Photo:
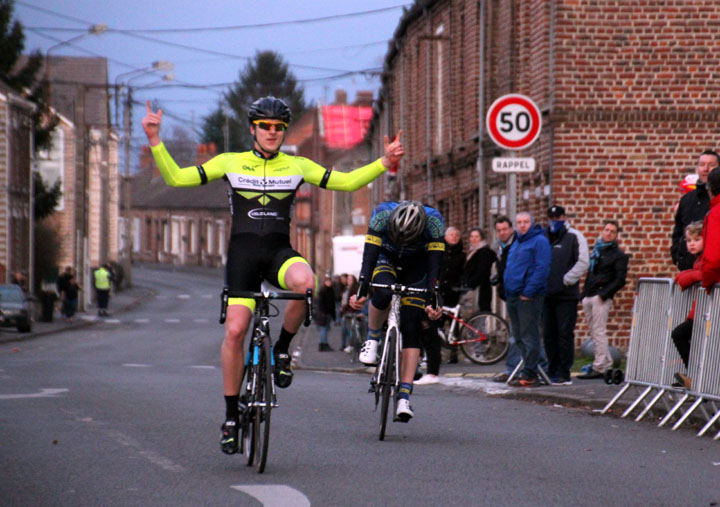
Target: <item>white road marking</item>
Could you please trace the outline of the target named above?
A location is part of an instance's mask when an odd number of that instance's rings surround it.
[[[122,364],[123,367],[140,368],[147,368],[152,366],[148,364],[136,363],[126,363]]]
[[[191,365],[188,367],[195,369],[216,369],[216,367],[211,365]]]
[[[190,299],[191,296],[188,294],[180,294],[176,297],[179,299]]]
[[[308,507],[311,505],[309,499],[301,492],[295,489],[285,485],[234,485],[230,488],[240,491],[253,497],[259,501],[265,507],[283,507],[287,506],[300,507]]]
[[[99,318],[96,316],[81,316],[81,319],[87,321],[95,321]]]
[[[179,323],[180,321],[180,319],[172,318],[171,318],[164,319],[164,322],[169,323]]]
[[[135,449],[139,455],[143,457],[155,465],[167,471],[176,472],[184,472],[185,470],[182,466],[175,463],[171,460],[153,451],[144,450],[139,442],[125,434],[118,431],[111,431],[110,434],[116,441],[125,446]]]
[[[149,319],[145,318],[141,318],[133,320],[135,321],[133,322],[137,323],[149,323],[150,321]]]
[[[20,394],[12,394],[0,395],[0,400],[7,399],[37,398],[52,397],[57,397],[55,396],[69,391],[65,388],[46,388],[42,389],[38,393]]]
[[[118,319],[105,319],[104,322],[112,324],[118,324],[122,322]]]

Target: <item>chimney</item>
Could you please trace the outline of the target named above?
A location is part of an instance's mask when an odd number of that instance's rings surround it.
[[[352,105],[362,107],[372,107],[373,99],[373,91],[361,90],[357,91],[355,100]]]
[[[335,100],[334,104],[337,105],[343,105],[347,104],[347,93],[345,90],[341,89],[337,89],[335,92]]]

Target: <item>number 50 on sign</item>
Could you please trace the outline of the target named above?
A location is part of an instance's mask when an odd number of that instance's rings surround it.
[[[486,120],[487,131],[494,142],[502,148],[510,150],[521,150],[530,147],[540,134],[542,121],[538,106],[528,97],[520,94],[510,94],[498,98],[488,109]]]

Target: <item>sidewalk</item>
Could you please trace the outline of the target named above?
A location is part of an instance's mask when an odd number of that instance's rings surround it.
[[[0,328],[0,343],[20,343],[37,337],[61,333],[93,325],[103,319],[112,319],[114,315],[125,312],[141,304],[147,298],[155,294],[152,289],[136,285],[132,288],[111,294],[108,317],[98,318],[96,305],[92,304],[83,312],[78,312],[74,317],[72,322],[66,322],[56,309],[54,313],[52,322],[33,321],[32,332],[28,333],[20,333],[13,328]]]
[[[460,351],[458,364],[448,364],[444,362],[441,366],[438,385],[415,386],[415,392],[430,389],[438,389],[440,385],[482,391],[490,395],[511,399],[524,400],[547,404],[587,408],[594,411],[601,411],[620,389],[622,385],[607,385],[602,379],[584,380],[573,378],[573,384],[569,386],[543,386],[535,388],[515,388],[502,383],[492,382],[491,377],[497,373],[503,372],[505,365],[504,360],[494,365],[477,365],[468,361]],[[302,327],[293,341],[292,348],[293,357],[297,369],[307,369],[365,374],[369,376],[371,370],[362,365],[351,363],[349,355],[340,350],[340,328],[333,324],[328,335],[329,344],[335,350],[331,352],[319,352],[318,347],[319,332],[317,326],[311,324],[308,328]],[[622,414],[636,396],[631,388],[611,409],[609,413]]]

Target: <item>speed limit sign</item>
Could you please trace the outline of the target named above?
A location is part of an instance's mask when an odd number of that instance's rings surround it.
[[[540,134],[542,121],[540,111],[536,104],[527,96],[519,94],[508,94],[497,99],[488,110],[486,118],[487,131],[494,142],[502,148],[510,150],[521,150],[530,147]]]

